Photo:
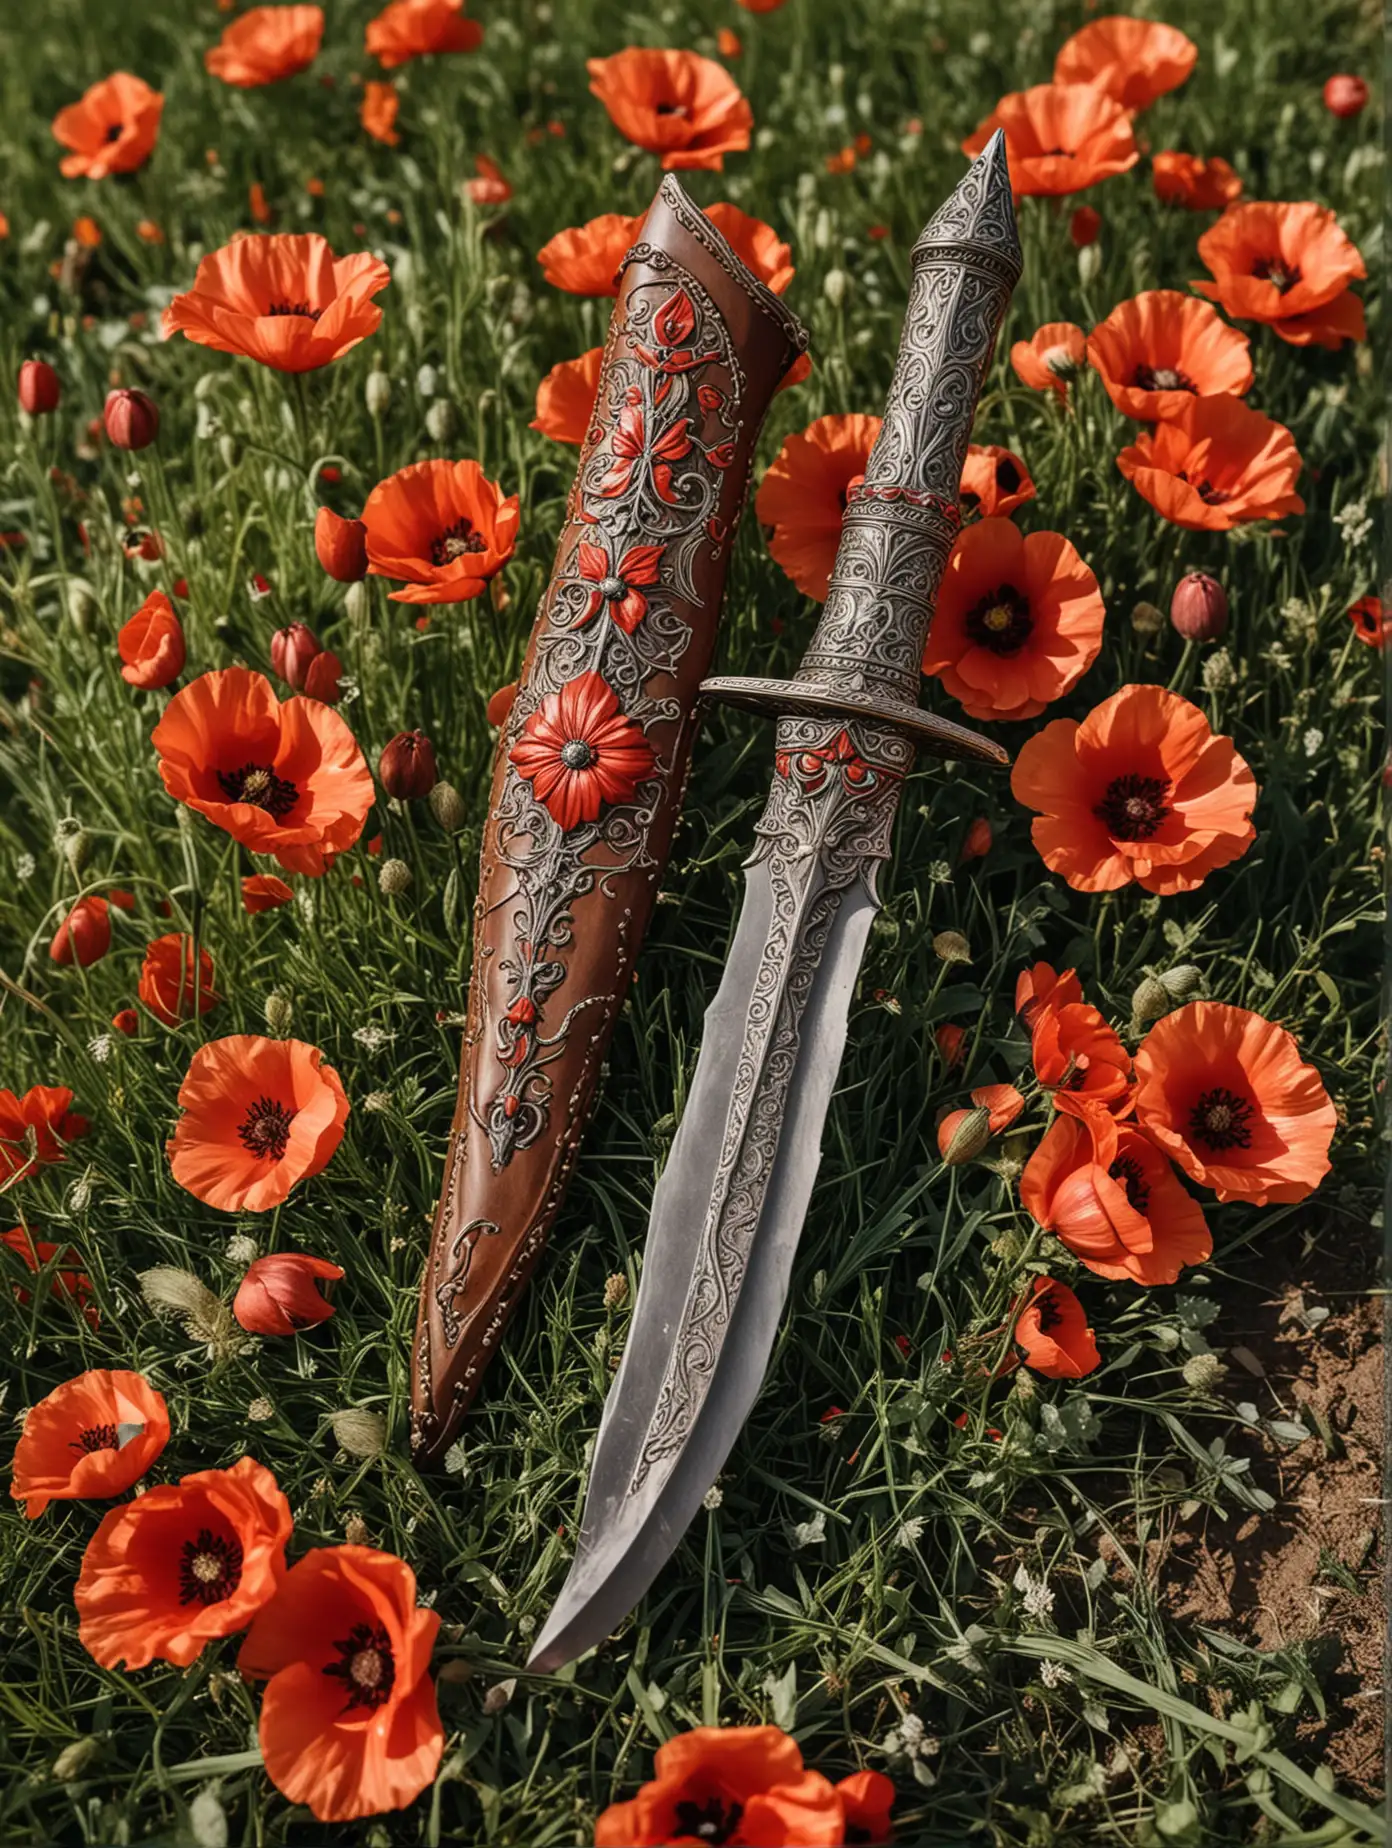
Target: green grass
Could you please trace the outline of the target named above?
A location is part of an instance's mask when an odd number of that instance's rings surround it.
[[[1024,203],[1025,267],[977,433],[1021,450],[1040,488],[1019,523],[1065,531],[1098,573],[1110,613],[1103,657],[1060,710],[1079,715],[1128,679],[1169,683],[1233,735],[1261,782],[1257,846],[1190,898],[1085,900],[1045,873],[1005,781],[968,766],[918,772],[906,794],[787,1314],[764,1393],[705,1513],[621,1637],[575,1671],[531,1682],[516,1669],[565,1575],[592,1437],[630,1313],[603,1305],[606,1276],[637,1282],[649,1201],[690,1077],[771,763],[770,734],[744,715],[713,714],[699,745],[686,817],[578,1172],[548,1256],[470,1420],[458,1474],[419,1478],[406,1446],[407,1339],[454,1093],[475,862],[492,748],[486,697],[515,673],[553,549],[575,457],[527,429],[539,377],[601,338],[607,307],[550,292],[533,259],[547,235],[603,210],[642,210],[658,177],[587,94],[583,59],[635,41],[710,49],[718,25],[736,27],[759,140],[722,175],[692,176],[697,200],[733,199],[790,239],[816,364],[810,383],[776,400],[761,454],[824,411],[880,411],[891,370],[913,236],[963,168],[955,145],[1004,91],[1042,80],[1084,9],[1043,0],[892,0],[875,8],[801,0],[766,18],[683,0],[649,14],[610,0],[486,7],[483,51],[402,71],[402,148],[376,148],[355,126],[365,0],[334,6],[317,71],[275,91],[234,93],[204,77],[200,56],[227,19],[201,0],[53,0],[0,28],[0,378],[42,350],[65,378],[64,411],[30,433],[2,394],[0,525],[30,540],[0,563],[0,1084],[68,1083],[94,1127],[68,1163],[9,1193],[10,1218],[77,1245],[98,1287],[100,1333],[51,1304],[3,1302],[9,1418],[85,1366],[138,1367],[168,1395],[175,1428],[161,1478],[254,1454],[275,1471],[295,1510],[293,1553],[342,1539],[350,1519],[411,1562],[445,1622],[437,1665],[448,1740],[440,1784],[410,1811],[350,1830],[318,1827],[270,1789],[230,1641],[184,1671],[102,1672],[79,1646],[70,1592],[99,1508],[56,1503],[38,1523],[2,1516],[4,1670],[0,1691],[0,1838],[9,1844],[189,1841],[192,1799],[214,1788],[233,1843],[586,1842],[597,1807],[632,1791],[673,1729],[774,1718],[833,1776],[867,1763],[896,1774],[902,1840],[933,1845],[1378,1840],[1376,1820],[1319,1769],[1320,1672],[1299,1644],[1266,1656],[1171,1619],[1147,1581],[1098,1564],[1101,1534],[1131,1558],[1193,1503],[1233,1526],[1264,1509],[1274,1473],[1247,1470],[1227,1382],[1201,1396],[1181,1374],[1191,1353],[1224,1349],[1227,1304],[1270,1281],[1299,1225],[1316,1266],[1371,1240],[1379,1183],[1380,673],[1343,614],[1376,581],[1373,549],[1330,517],[1376,494],[1379,399],[1366,353],[1298,351],[1253,328],[1254,404],[1291,426],[1305,460],[1306,517],[1230,539],[1166,528],[1114,468],[1129,429],[1088,376],[1067,419],[1016,382],[1002,355],[1045,319],[1092,323],[1137,289],[1188,283],[1204,218],[1158,207],[1146,164],[1098,189],[1100,264],[1084,270],[1051,203]],[[1341,1105],[1335,1168],[1309,1211],[1216,1209],[1214,1260],[1173,1290],[1106,1286],[1037,1237],[997,1174],[937,1167],[935,1117],[1026,1059],[1010,1018],[1015,974],[1038,955],[1079,969],[1089,996],[1123,1027],[1144,971],[1197,963],[1209,994],[1281,1019]],[[120,681],[113,637],[153,582],[188,577],[189,673],[240,661],[264,668],[272,629],[302,617],[342,654],[355,688],[343,710],[370,758],[402,726],[424,726],[471,816],[452,840],[421,809],[376,820],[415,883],[388,901],[361,852],[269,917],[242,912],[243,851],[164,795],[148,739],[162,702]],[[1256,197],[1327,202],[1379,272],[1381,172],[1373,112],[1341,124],[1320,107],[1323,76],[1373,65],[1378,10],[1337,0],[1173,0],[1162,15],[1197,38],[1198,72],[1140,122],[1150,143],[1226,154]],[[163,1152],[180,1079],[199,1037],[259,1029],[272,992],[341,1074],[355,1110],[332,1166],[273,1215],[250,1223],[207,1210],[171,1182]],[[320,228],[341,252],[366,235],[396,269],[380,334],[293,396],[277,376],[152,334],[166,294],[238,226],[259,180],[283,229]],[[305,465],[333,459],[351,512],[381,474],[426,454],[473,455],[523,501],[507,596],[441,612],[423,635],[377,585],[357,627],[314,560]],[[229,1296],[228,1237],[248,1230],[264,1249],[300,1245],[345,1267],[334,1320],[311,1336],[214,1359],[142,1302],[139,1271],[181,1264]],[[937,1357],[998,1327],[1029,1262],[1078,1284],[1103,1348],[1104,1368],[1078,1388],[1020,1376],[987,1399],[966,1393]],[[157,156],[131,183],[62,182],[47,121],[111,68],[136,70],[168,94]],[[106,1041],[109,1017],[129,1001],[158,897],[213,950],[225,1004],[203,1024]],[[732,566],[720,659],[732,671],[790,671],[816,619],[768,557],[751,517]],[[1191,565],[1218,571],[1232,598],[1228,686],[1171,632],[1139,636],[1128,618]],[[130,887],[143,907],[89,972],[53,968],[46,942],[79,890]],[[157,396],[164,421],[158,452],[76,454],[113,371]],[[477,151],[496,157],[517,193],[503,221],[486,225],[459,197]],[[144,571],[122,559],[120,501],[135,490],[168,544],[168,566]],[[386,1415],[387,1451],[367,1463],[338,1452],[327,1415],[349,1405]],[[49,273],[79,212],[98,218],[105,241],[73,288]],[[431,366],[457,433],[432,447],[417,373]],[[945,1071],[931,1029],[947,1019],[969,1028],[967,1074]],[[876,148],[852,175],[827,175],[822,158],[864,129]],[[996,830],[988,860],[959,868],[961,837],[980,813]],[[92,837],[79,884],[54,839],[69,819]],[[374,364],[390,373],[392,403],[374,428],[362,387]],[[1054,1594],[1051,1613],[1031,1615],[1013,1581],[1022,1567]],[[940,964],[930,939],[962,931],[971,964]],[[48,480],[52,462],[76,477],[80,507]],[[840,308],[822,288],[833,268],[851,278]],[[906,1753],[906,1715],[938,1749]]]

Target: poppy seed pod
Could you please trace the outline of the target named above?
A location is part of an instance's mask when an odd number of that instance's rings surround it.
[[[418,800],[428,797],[438,780],[435,756],[431,742],[421,730],[396,734],[383,749],[379,763],[379,777],[388,794],[401,801]]]
[[[318,560],[327,574],[338,582],[355,584],[367,575],[366,529],[361,520],[342,518],[325,505],[317,511],[315,526],[315,547]]]
[[[312,630],[305,623],[295,622],[273,633],[270,646],[270,657],[273,671],[296,691],[303,691],[310,666],[323,651],[322,645]]]
[[[50,413],[58,407],[61,397],[61,385],[58,375],[50,365],[41,360],[29,359],[22,364],[18,377],[18,399],[21,407],[29,416],[39,416]]]
[[[392,897],[401,896],[409,889],[412,882],[411,870],[405,862],[396,858],[391,858],[384,861],[379,871],[378,880],[380,889],[385,896]]]
[[[159,428],[159,412],[155,403],[142,391],[124,388],[111,391],[105,401],[103,420],[107,437],[116,447],[129,450],[143,449],[155,441]]]
[[[1170,619],[1173,627],[1186,641],[1211,642],[1222,637],[1228,628],[1228,600],[1220,583],[1206,573],[1191,572],[1182,577],[1176,587],[1171,600]]]
[[[453,785],[442,779],[436,782],[429,795],[430,807],[436,821],[447,832],[456,832],[463,827],[467,819],[467,810],[461,795]]]

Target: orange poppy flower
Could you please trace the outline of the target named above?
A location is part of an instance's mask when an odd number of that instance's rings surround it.
[[[1191,396],[1243,395],[1253,381],[1249,338],[1226,323],[1210,305],[1174,290],[1152,290],[1120,303],[1087,337],[1087,358],[1119,411],[1147,424],[1175,417]]]
[[[1077,891],[1112,891],[1133,882],[1160,896],[1194,891],[1211,872],[1240,858],[1256,839],[1250,816],[1258,794],[1255,777],[1228,737],[1214,734],[1201,709],[1158,686],[1130,684],[1096,706],[1083,722],[1059,718],[1035,733],[1019,750],[1011,775],[1012,794],[1041,817],[1031,823],[1033,841],[1046,865]]]
[[[1066,401],[1070,382],[1084,363],[1086,356],[1086,337],[1081,328],[1071,323],[1048,323],[1040,327],[1030,340],[1012,343],[1009,360],[1020,381],[1035,390],[1053,390],[1062,401]]]
[[[464,0],[394,0],[367,25],[365,39],[366,54],[376,57],[385,69],[394,69],[415,58],[432,54],[473,51],[483,42],[483,26],[464,15]]]
[[[136,170],[149,158],[156,144],[165,98],[139,78],[126,72],[117,72],[90,87],[79,101],[60,110],[52,122],[54,139],[72,151],[61,160],[60,171],[64,177],[85,177],[95,180]]]
[[[1334,212],[1317,204],[1258,201],[1232,206],[1198,241],[1199,256],[1216,280],[1193,282],[1196,291],[1219,303],[1233,317],[1264,322],[1291,344],[1319,344],[1336,349],[1344,338],[1364,339],[1365,329],[1362,302],[1348,290],[1350,282],[1367,276],[1362,256],[1339,226]]]
[[[1055,995],[1036,1013],[1031,1030],[1031,1056],[1039,1083],[1051,1091],[1058,1110],[1088,1120],[1101,1113],[1125,1117],[1132,1109],[1132,1062],[1115,1031],[1095,1008],[1080,1000],[1062,1001]]]
[[[242,1629],[273,1594],[285,1575],[284,1550],[292,1529],[291,1511],[271,1472],[247,1455],[228,1469],[210,1469],[183,1477],[179,1483],[158,1486],[108,1513],[87,1545],[74,1594],[81,1641],[100,1666],[136,1670],[157,1659],[188,1667],[210,1641]]]
[[[1097,84],[1129,110],[1142,110],[1186,81],[1197,62],[1198,48],[1184,33],[1167,24],[1126,16],[1111,16],[1090,21],[1066,41],[1057,54],[1053,73],[1055,84]]]
[[[494,206],[508,203],[513,198],[513,189],[496,163],[487,155],[479,154],[475,156],[476,177],[466,182],[466,191],[472,202],[479,206]]]
[[[1232,396],[1190,397],[1173,419],[1139,434],[1134,444],[1120,451],[1116,463],[1123,474],[1164,518],[1179,526],[1196,530],[1226,531],[1246,522],[1305,512],[1305,503],[1294,490],[1302,465],[1291,431]]]
[[[253,1035],[232,1035],[196,1049],[177,1097],[183,1113],[167,1148],[174,1180],[208,1205],[224,1211],[261,1212],[283,1203],[297,1183],[322,1172],[339,1146],[350,1107],[337,1072],[325,1064],[320,1050],[295,1039],[275,1040]]]
[[[1080,1300],[1067,1285],[1047,1278],[1035,1278],[1031,1296],[1017,1317],[1012,1338],[1027,1368],[1051,1378],[1080,1378],[1095,1370],[1102,1361]]]
[[[723,170],[724,154],[748,148],[753,122],[751,108],[728,72],[720,64],[691,52],[630,47],[610,57],[586,60],[591,92],[601,100],[619,132],[633,144],[659,155],[664,170]]]
[[[1257,1205],[1300,1202],[1313,1192],[1330,1168],[1328,1152],[1336,1124],[1336,1111],[1315,1069],[1302,1061],[1296,1041],[1286,1029],[1235,1005],[1195,1001],[1160,1019],[1147,1035],[1136,1053],[1136,1108],[1139,1125],[1196,1182],[1213,1190],[1220,1201],[1245,1200]]]
[[[1212,1240],[1202,1210],[1183,1186],[1165,1155],[1136,1126],[1097,1114],[1084,1121],[1060,1113],[1026,1165],[1020,1180],[1021,1202],[1041,1226],[1056,1233],[1062,1243],[1091,1270],[1104,1278],[1153,1286],[1175,1283],[1184,1267],[1206,1261],[1212,1254]]]
[[[162,317],[165,338],[179,331],[198,344],[253,359],[280,372],[304,372],[330,364],[377,330],[383,310],[371,299],[391,282],[386,263],[364,251],[336,259],[326,240],[318,234],[248,234],[201,259],[191,291],[175,296]]]
[[[1083,1003],[1082,986],[1074,970],[1070,969],[1058,974],[1049,963],[1038,962],[1017,977],[1014,1001],[1015,1012],[1027,1031],[1031,1032],[1046,1007],[1051,1005],[1057,1007]]]
[[[563,830],[596,820],[604,805],[627,802],[654,767],[657,757],[644,731],[620,711],[617,695],[599,674],[587,671],[547,697],[528,718],[510,752],[510,761]]]
[[[368,81],[364,84],[359,113],[360,125],[370,137],[385,145],[394,146],[399,145],[400,137],[395,128],[400,104],[399,96],[393,83],[386,81]]]
[[[1103,179],[1129,170],[1139,158],[1129,111],[1099,84],[1044,84],[1004,96],[989,115],[962,144],[963,153],[975,158],[998,128],[1004,130],[1012,188],[1016,196],[1055,196],[1079,192]]]
[[[802,593],[820,602],[825,600],[839,542],[848,488],[860,481],[881,427],[881,419],[863,414],[831,415],[818,418],[802,432],[788,436],[762,480],[754,504],[759,524],[772,529],[768,542],[771,555]]]
[[[9,1182],[30,1176],[38,1166],[64,1161],[66,1145],[88,1134],[89,1120],[72,1111],[73,1092],[65,1087],[32,1086],[21,1097],[9,1089],[0,1089],[0,1181]]]
[[[1244,186],[1241,178],[1227,161],[1216,156],[1205,159],[1182,151],[1162,151],[1152,156],[1152,177],[1155,193],[1162,202],[1177,204],[1194,211],[1222,210],[1240,197]]]
[[[242,878],[241,886],[244,909],[253,916],[279,907],[293,900],[293,891],[283,880],[273,875],[255,875]]]
[[[736,0],[742,9],[753,14],[767,14],[779,9],[787,0]]]
[[[529,426],[552,440],[582,446],[591,426],[604,354],[604,347],[595,347],[573,360],[563,362],[552,368],[539,385],[536,397],[536,416]]]
[[[840,1780],[834,1787],[841,1800],[845,1819],[845,1844],[887,1845],[893,1841],[892,1808],[897,1794],[892,1780],[880,1772],[865,1769]]]
[[[391,600],[425,604],[464,602],[476,597],[513,554],[519,520],[519,500],[485,477],[477,461],[429,460],[403,468],[373,489],[360,515],[366,528],[370,574],[403,580],[406,587],[390,592]]]
[[[324,30],[324,11],[316,5],[272,5],[251,8],[225,28],[218,45],[205,52],[204,63],[209,73],[231,86],[242,88],[260,87],[285,79],[307,68],[318,55]]]
[[[14,1227],[0,1235],[0,1244],[12,1251],[30,1273],[35,1275],[55,1264],[63,1266],[50,1272],[49,1294],[64,1298],[81,1313],[94,1332],[99,1330],[101,1322],[99,1311],[92,1301],[93,1285],[90,1276],[79,1268],[81,1261],[75,1250],[49,1241],[35,1240],[25,1227]],[[17,1303],[27,1305],[32,1299],[31,1292],[15,1282],[11,1291]]]
[[[107,1499],[124,1493],[145,1475],[164,1449],[171,1431],[165,1401],[138,1372],[93,1370],[65,1382],[28,1411],[14,1457],[10,1497],[24,1503],[28,1519],[38,1518],[52,1500]]]
[[[1045,532],[1023,536],[1008,519],[986,518],[962,530],[947,565],[925,647],[922,671],[937,678],[974,718],[1022,719],[1034,716],[1076,684],[1100,652],[1105,611],[1095,575],[1061,534]]]
[[[60,923],[50,944],[50,957],[55,964],[66,967],[75,962],[82,968],[89,967],[103,957],[110,949],[112,934],[108,899],[93,895],[78,900]]]
[[[371,776],[351,730],[337,713],[317,700],[299,696],[280,703],[268,679],[241,666],[202,674],[174,696],[151,736],[168,793],[209,818],[254,852],[273,855],[284,869],[317,876],[357,841],[375,796]]]
[[[548,283],[567,292],[594,297],[617,295],[616,273],[624,256],[639,237],[646,214],[631,216],[607,213],[553,235],[536,255]]]
[[[795,275],[790,247],[771,226],[727,202],[717,202],[705,208],[705,214],[746,267],[776,295],[783,295]]]
[[[964,513],[986,516],[1006,516],[1036,495],[1036,488],[1021,457],[1009,450],[998,446],[980,446],[972,444],[968,448],[961,479],[959,498]]]
[[[151,942],[146,951],[138,984],[138,996],[155,1018],[168,1027],[210,1011],[222,999],[213,991],[214,967],[210,953],[199,947],[195,964],[194,938],[180,933],[171,933]]]
[[[1392,623],[1384,612],[1382,601],[1375,595],[1367,594],[1356,601],[1346,612],[1357,638],[1367,645],[1380,649],[1385,647],[1392,629]]]
[[[415,1575],[404,1561],[366,1546],[349,1545],[312,1550],[289,1571],[275,1596],[258,1611],[240,1651],[237,1666],[247,1678],[266,1681],[259,1722],[259,1738],[265,1769],[284,1797],[308,1806],[318,1821],[340,1823],[407,1806],[433,1782],[443,1753],[444,1735],[428,1665],[441,1619],[434,1611],[418,1607]]]
[[[763,1843],[795,1844],[799,1848],[838,1845],[847,1840],[844,1802],[827,1778],[805,1768],[797,1743],[777,1726],[698,1727],[669,1739],[654,1753],[654,1778],[632,1800],[612,1805],[600,1814],[595,1825],[595,1848],[656,1848],[659,1844],[706,1839],[736,1845]]]
[[[122,662],[121,676],[128,684],[143,689],[163,688],[176,680],[183,671],[186,659],[186,642],[181,622],[166,594],[158,589],[152,591],[140,608],[122,627],[117,636],[118,653]]]

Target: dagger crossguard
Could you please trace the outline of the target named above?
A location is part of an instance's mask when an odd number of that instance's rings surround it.
[[[703,681],[702,694],[740,707],[784,716],[838,716],[886,724],[933,754],[1003,764],[1008,756],[997,744],[919,707],[920,662],[939,586],[959,528],[958,491],[979,393],[1021,264],[1003,137],[998,132],[914,245],[909,302],[883,423],[861,482],[848,495],[839,547],[821,619],[794,680],[718,677]]]

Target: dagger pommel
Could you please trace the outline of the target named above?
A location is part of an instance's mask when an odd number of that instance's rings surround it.
[[[1006,310],[1022,267],[1003,133],[997,132],[913,246],[910,296],[881,430],[862,478],[848,493],[839,548],[820,622],[795,678],[784,682],[725,677],[703,682],[704,695],[781,716],[831,714],[886,723],[935,754],[1003,764],[1009,760],[1000,746],[919,708],[920,663],[937,593],[960,523],[958,492],[978,399]]]

